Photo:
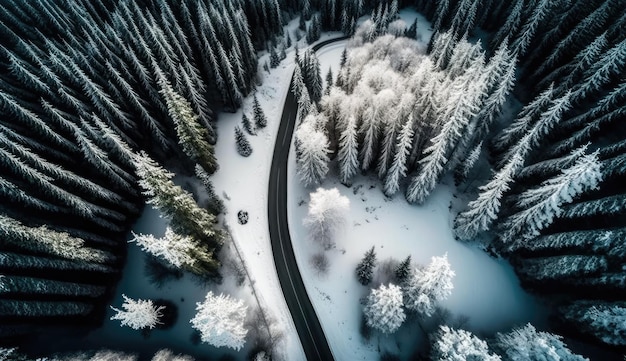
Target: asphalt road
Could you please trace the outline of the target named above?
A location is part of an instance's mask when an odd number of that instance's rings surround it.
[[[290,87],[285,103],[277,136],[270,173],[268,196],[268,214],[270,235],[274,260],[282,290],[291,314],[307,359],[308,361],[319,360],[329,361],[334,359],[320,323],[309,298],[301,277],[295,257],[289,231],[287,219],[287,164],[291,141],[295,126],[297,110],[297,101]],[[340,37],[317,43],[312,49],[316,51],[328,44],[348,38]]]

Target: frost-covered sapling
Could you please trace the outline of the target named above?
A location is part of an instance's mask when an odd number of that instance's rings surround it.
[[[344,223],[350,207],[349,199],[339,193],[338,188],[327,189],[319,188],[314,192],[310,193],[310,200],[308,209],[308,213],[303,222],[309,233],[309,237],[322,245],[324,249],[331,249],[335,244],[334,235]]]
[[[162,315],[162,310],[166,307],[162,306],[156,307],[151,300],[144,300],[140,299],[136,300],[130,298],[123,294],[122,295],[124,302],[122,306],[123,310],[111,306],[111,309],[116,312],[111,318],[111,320],[120,320],[122,326],[127,326],[137,330],[148,328],[148,329],[152,329],[160,323],[160,319]]]
[[[244,323],[246,315],[247,307],[242,300],[236,300],[227,295],[222,294],[215,296],[212,291],[209,291],[204,301],[196,304],[197,313],[190,321],[192,327],[200,332],[201,341],[208,343],[216,347],[221,347],[225,346],[239,351],[243,347],[248,330],[244,327]]]
[[[402,324],[406,317],[403,308],[402,291],[399,287],[390,283],[388,286],[382,285],[378,288],[372,290],[368,296],[364,310],[365,319],[368,326],[385,334],[394,333]]]
[[[252,153],[252,148],[248,140],[243,132],[239,126],[235,126],[235,135],[236,147],[237,151],[241,156],[246,157],[250,156]]]

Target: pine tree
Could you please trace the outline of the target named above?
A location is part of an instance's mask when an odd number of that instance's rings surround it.
[[[356,268],[356,275],[358,280],[361,284],[365,286],[372,282],[373,274],[373,270],[376,265],[377,260],[376,259],[375,247],[374,246],[366,252],[363,258],[359,263]]]
[[[412,144],[413,136],[413,125],[412,114],[411,116],[398,135],[397,140],[396,151],[391,166],[387,172],[384,184],[384,194],[390,197],[399,190],[399,183],[400,179],[406,176],[407,166],[407,159],[410,152],[410,148]]]
[[[146,154],[142,152],[136,156],[135,163],[140,180],[139,183],[144,195],[148,198],[147,203],[151,204],[160,210],[167,218],[171,219],[170,225],[174,231],[180,234],[192,236],[202,243],[206,242],[213,247],[221,247],[222,235],[220,231],[215,229],[215,216],[198,207],[191,195],[171,181],[173,175],[162,168]],[[217,260],[214,265],[217,269]]]
[[[189,102],[176,92],[166,80],[161,80],[159,84],[161,88],[160,92],[164,97],[169,110],[169,114],[175,124],[179,142],[182,146],[184,151],[193,161],[198,163],[206,170],[211,173],[216,171],[218,167],[214,154],[213,146],[209,144],[207,140],[208,132],[199,122],[199,118],[193,111]]]
[[[499,153],[510,147],[513,143],[521,138],[535,123],[539,117],[547,108],[553,98],[553,85],[551,85],[520,111],[515,121],[514,121],[498,135],[494,139],[492,146],[495,151]]]
[[[576,197],[585,192],[596,188],[603,178],[596,152],[590,155],[586,155],[579,158],[574,165],[566,169],[559,175],[543,183],[540,187],[528,190],[520,195],[517,204],[522,210],[506,219],[502,224],[502,241],[507,243],[520,242],[536,237],[543,228],[552,223],[553,219],[562,213],[562,206],[573,201]]]
[[[267,119],[263,110],[260,104],[256,95],[255,93],[253,99],[253,104],[254,120],[256,128],[259,129],[265,128],[267,125]]]
[[[403,308],[402,297],[402,291],[399,287],[390,283],[388,286],[382,285],[378,288],[372,290],[368,296],[364,311],[367,325],[385,334],[394,333],[399,328],[406,318]]]
[[[250,156],[252,153],[252,148],[248,140],[243,132],[239,126],[235,126],[235,137],[236,147],[237,151],[241,156],[246,157]]]
[[[477,199],[469,202],[467,210],[458,214],[454,222],[454,234],[457,239],[466,240],[470,240],[477,236],[479,232],[489,230],[493,222],[497,220],[500,210],[502,198],[509,189],[516,174],[523,165],[523,160],[520,155],[516,154],[501,170],[497,171],[486,185],[479,187],[479,194]]]
[[[410,277],[412,272],[411,269],[411,255],[409,255],[396,267],[394,271],[394,275],[397,281],[401,284],[403,284]]]
[[[574,326],[578,331],[590,336],[599,341],[607,345],[622,347],[626,346],[626,304],[622,302],[577,301],[560,308],[561,317]]]
[[[359,168],[357,135],[356,126],[357,128],[355,116],[350,116],[345,122],[344,128],[340,135],[338,156],[340,179],[343,184],[349,184],[353,176],[357,174]]]

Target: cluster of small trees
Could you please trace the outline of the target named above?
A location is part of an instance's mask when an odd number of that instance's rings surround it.
[[[237,300],[221,293],[218,297],[209,290],[204,301],[197,303],[197,313],[189,322],[200,334],[200,340],[216,347],[228,347],[238,350],[242,348],[245,342],[245,338],[248,332],[244,325],[246,317],[247,307],[242,300]],[[132,299],[122,294],[124,302],[121,309],[110,307],[115,313],[110,320],[119,320],[122,326],[126,326],[138,330],[152,329],[161,323],[162,313],[166,306],[156,306],[152,300]]]
[[[561,337],[547,332],[537,331],[530,323],[523,327],[517,328],[507,333],[497,333],[494,339],[485,341],[465,330],[452,328],[448,326],[440,326],[436,333],[432,336],[431,359],[448,361],[465,360],[511,361],[518,360],[562,360],[583,361],[588,359],[573,353],[563,342]],[[490,351],[490,346],[496,353]]]
[[[371,289],[364,307],[364,313],[367,326],[386,334],[393,333],[402,325],[406,318],[405,310],[419,315],[423,317],[431,317],[435,312],[439,303],[451,294],[453,287],[452,280],[455,275],[449,264],[447,254],[441,257],[432,257],[431,263],[424,268],[417,268],[412,266],[410,256],[396,266],[393,277],[398,286],[391,282],[387,285],[382,284],[377,288]],[[374,247],[371,248],[356,267],[356,276],[360,283],[364,285],[370,284],[376,264],[376,256]]]
[[[382,31],[370,20],[357,30],[345,64],[340,70],[335,84],[321,102],[327,122],[326,128],[330,141],[331,154],[336,155],[341,181],[350,185],[351,178],[360,171],[375,171],[383,182],[386,195],[391,196],[399,191],[403,182],[408,182],[406,197],[410,202],[422,204],[446,172],[462,167],[471,169],[471,164],[463,163],[469,154],[476,154],[483,137],[489,132],[490,126],[497,117],[514,83],[516,59],[504,44],[488,62],[480,44],[471,44],[466,39],[454,40],[452,33],[443,33],[436,38],[430,55],[425,57],[425,50],[415,40],[395,35],[379,35]]]

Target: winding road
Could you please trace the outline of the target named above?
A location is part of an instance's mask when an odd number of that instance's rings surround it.
[[[318,318],[309,298],[297,265],[290,236],[287,218],[287,173],[288,159],[292,136],[294,131],[297,111],[297,100],[291,91],[291,83],[285,102],[276,141],[270,173],[268,196],[268,214],[270,235],[274,260],[282,290],[299,336],[307,361],[320,360],[329,361],[334,359]],[[347,39],[347,37],[340,37],[327,40],[314,45],[311,50],[316,51],[329,44],[338,41]]]

